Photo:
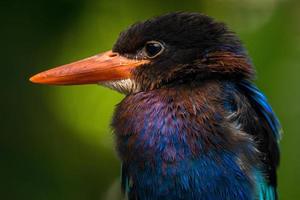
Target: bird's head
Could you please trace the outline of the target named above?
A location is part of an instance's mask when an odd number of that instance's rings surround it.
[[[92,57],[46,71],[33,76],[30,80],[35,83],[55,85],[91,84],[98,83],[102,84],[126,94],[166,87],[172,87],[179,84],[202,83],[200,82],[209,79],[250,79],[254,76],[254,71],[244,50],[241,43],[234,33],[229,30],[223,23],[217,22],[208,16],[196,13],[177,12],[164,15],[142,22],[136,23],[120,34],[120,35],[112,50]]]

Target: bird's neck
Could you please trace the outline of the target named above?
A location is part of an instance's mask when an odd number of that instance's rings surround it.
[[[253,187],[247,172],[242,169],[237,152],[240,151],[245,141],[236,137],[232,139],[231,127],[223,126],[224,118],[224,112],[221,101],[222,91],[218,83],[213,82],[196,88],[171,88],[138,93],[126,97],[117,108],[113,122],[117,140],[117,146],[123,165],[123,181],[132,199],[220,199],[221,195],[234,199],[252,199]]]

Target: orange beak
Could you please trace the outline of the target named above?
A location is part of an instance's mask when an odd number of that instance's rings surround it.
[[[133,69],[141,65],[148,63],[148,60],[136,60],[127,58],[111,51],[108,51],[101,54],[96,55],[82,60],[58,67],[39,73],[31,77],[30,81],[34,83],[53,85],[71,85],[88,84],[92,84],[107,81],[126,79],[130,78],[132,73]]]

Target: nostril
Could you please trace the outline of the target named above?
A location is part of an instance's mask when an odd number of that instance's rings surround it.
[[[118,56],[118,53],[113,53],[113,52],[108,55],[110,57],[114,57]]]

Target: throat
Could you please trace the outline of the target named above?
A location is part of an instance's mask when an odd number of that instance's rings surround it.
[[[139,92],[140,91],[140,87],[138,85],[134,80],[130,79],[122,79],[124,80],[111,81],[103,82],[99,83],[99,84],[109,88],[117,91],[123,94],[127,94],[126,95]]]

